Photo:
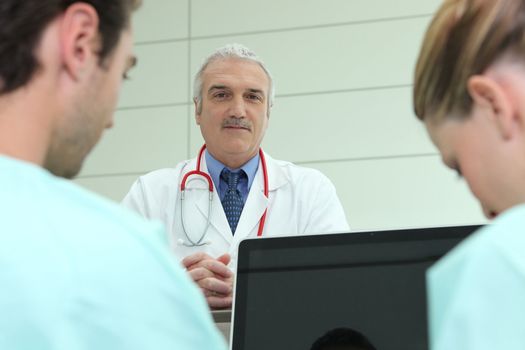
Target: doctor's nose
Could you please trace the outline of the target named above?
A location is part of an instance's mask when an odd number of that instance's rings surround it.
[[[228,111],[229,117],[242,118],[244,118],[246,115],[245,101],[241,98],[236,98],[232,100]]]

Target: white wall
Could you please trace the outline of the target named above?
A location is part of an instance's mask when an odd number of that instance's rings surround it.
[[[270,127],[263,146],[275,158],[288,160],[324,171],[335,183],[352,228],[361,229],[477,223],[484,222],[478,206],[463,181],[441,165],[439,156],[412,112],[411,101],[412,72],[423,33],[440,0],[276,0],[263,2],[251,0],[146,0],[135,18],[135,50],[139,60],[138,66],[131,74],[132,80],[126,83],[116,115],[116,127],[107,133],[90,157],[76,182],[114,200],[120,200],[138,176],[154,169],[172,166],[181,160],[195,155],[203,140],[194,122],[191,100],[192,77],[206,55],[224,44],[238,42],[250,47],[265,61],[275,78],[277,98],[270,120]]]

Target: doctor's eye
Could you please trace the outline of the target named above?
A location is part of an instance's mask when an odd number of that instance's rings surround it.
[[[261,96],[257,94],[249,94],[245,97],[249,100],[254,101],[261,101],[263,100],[262,96]]]
[[[218,92],[213,95],[213,98],[220,100],[225,99],[229,96],[228,95],[226,92]]]

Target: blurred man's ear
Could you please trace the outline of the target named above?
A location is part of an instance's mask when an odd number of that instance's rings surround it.
[[[502,137],[506,140],[510,139],[515,131],[516,123],[516,113],[510,96],[497,81],[490,77],[483,75],[474,75],[467,81],[467,87],[474,104],[481,108],[486,114],[496,125]]]
[[[60,29],[60,50],[63,67],[73,80],[77,81],[84,75],[90,66],[93,66],[93,62],[98,65],[99,57],[98,53],[101,44],[98,27],[99,25],[99,18],[95,9],[90,5],[81,2],[77,2],[69,6],[62,15]]]

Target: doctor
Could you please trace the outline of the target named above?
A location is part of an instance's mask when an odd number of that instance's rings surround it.
[[[123,204],[148,218],[161,220],[169,228],[172,250],[182,262],[196,283],[200,286],[211,308],[231,307],[233,272],[236,266],[236,253],[239,242],[246,238],[336,232],[349,230],[343,209],[332,183],[317,170],[300,167],[288,162],[275,160],[259,149],[268,125],[270,109],[274,96],[272,79],[267,69],[252,51],[235,43],[219,49],[207,58],[194,79],[194,98],[196,121],[206,142],[197,158],[182,162],[174,168],[157,170],[139,178],[124,199]]]

